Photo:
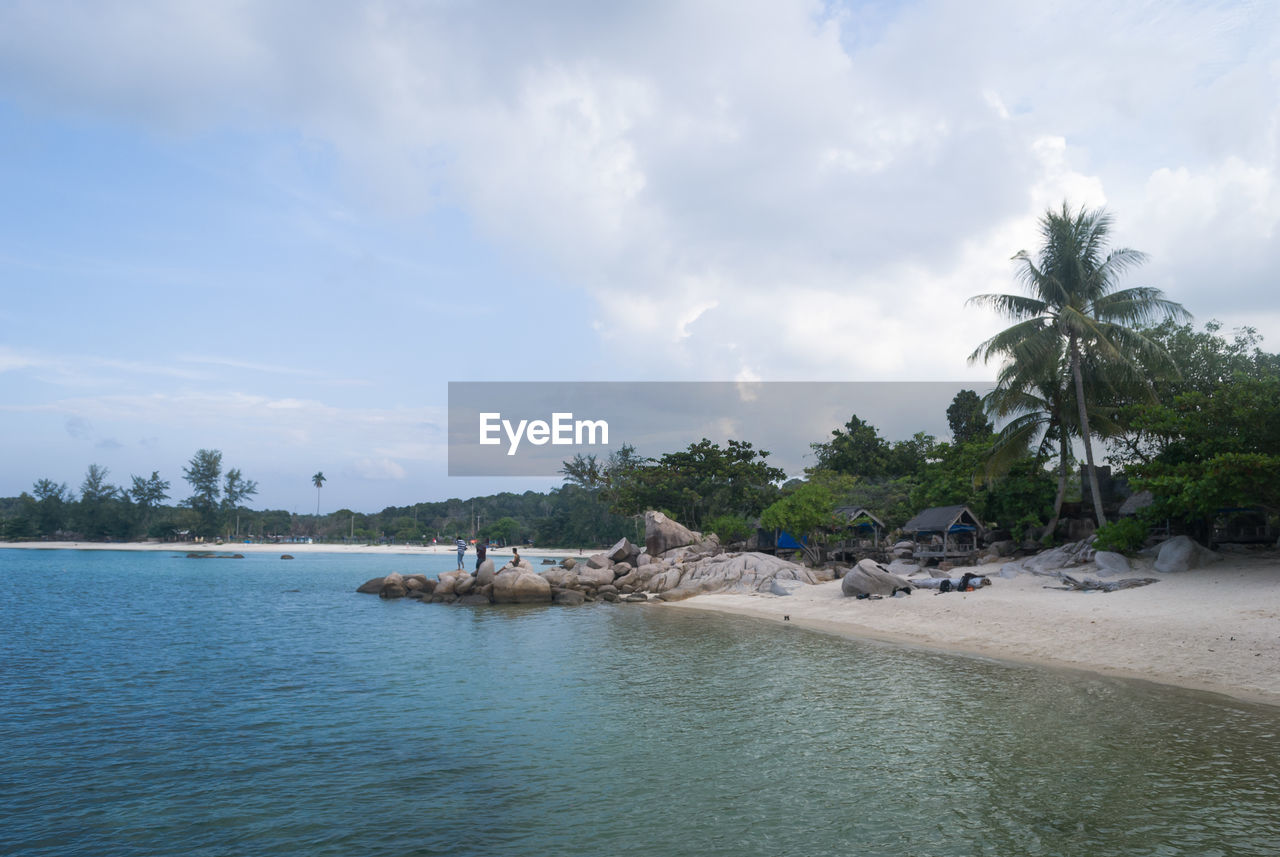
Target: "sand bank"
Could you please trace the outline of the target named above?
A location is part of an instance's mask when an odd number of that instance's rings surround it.
[[[1158,584],[1110,593],[1070,592],[1044,588],[1055,584],[1054,579],[1031,575],[1000,579],[976,592],[937,594],[926,590],[874,602],[844,597],[838,581],[805,588],[790,596],[710,594],[669,605],[676,609],[710,610],[781,622],[786,614],[792,625],[849,637],[873,639],[1010,661],[1072,668],[1226,694],[1243,699],[1280,706],[1280,557],[1232,557],[1206,568],[1165,576],[1141,569],[1135,575],[1160,577]],[[1093,573],[1090,566],[1070,572],[1075,576]],[[1000,566],[987,566],[983,569],[993,574]]]
[[[230,542],[216,543],[176,543],[124,542],[118,543],[41,541],[37,542],[0,542],[0,548],[138,551],[162,551],[183,553],[208,551],[217,553],[266,554],[343,553],[384,555],[429,555],[456,556],[456,548],[451,545],[418,546],[414,545],[328,544],[287,543],[249,544]],[[600,551],[592,548],[568,549],[521,548],[520,555],[526,557],[587,557]],[[487,555],[495,558],[512,556],[511,548],[490,549]],[[466,557],[474,562],[474,546],[469,546]]]

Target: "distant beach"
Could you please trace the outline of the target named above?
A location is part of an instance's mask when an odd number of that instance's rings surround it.
[[[250,543],[228,542],[219,543],[171,542],[107,542],[32,541],[28,542],[0,542],[0,548],[56,550],[157,551],[185,553],[189,552],[290,554],[309,553],[346,553],[380,555],[454,555],[457,548],[450,543],[425,546],[405,544],[374,545],[370,544],[298,543]],[[544,558],[588,556],[601,550],[596,548],[555,549],[518,547],[521,556]],[[513,556],[511,547],[489,549],[488,555],[496,558]],[[474,563],[475,546],[469,544],[466,556]]]

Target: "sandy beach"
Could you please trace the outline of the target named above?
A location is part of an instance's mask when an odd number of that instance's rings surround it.
[[[792,625],[853,638],[871,639],[1001,660],[1069,668],[1226,694],[1240,699],[1280,706],[1280,556],[1270,556],[1234,557],[1202,569],[1167,575],[1138,570],[1134,575],[1160,577],[1158,584],[1115,592],[1070,592],[1045,587],[1056,585],[1054,579],[1026,574],[1009,579],[995,578],[992,585],[970,593],[937,594],[927,590],[876,601],[844,597],[839,581],[803,588],[793,595],[709,594],[669,605],[674,609],[709,610],[782,622],[787,615]],[[1093,573],[1091,565],[1070,571],[1076,577]],[[983,570],[994,574],[1001,566],[992,564]]]

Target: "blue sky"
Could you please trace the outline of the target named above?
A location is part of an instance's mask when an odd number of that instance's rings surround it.
[[[0,493],[11,497],[44,476],[78,486],[89,463],[106,465],[117,483],[158,470],[185,496],[180,467],[200,447],[213,447],[260,484],[259,506],[314,509],[313,472],[329,476],[322,504],[364,509],[548,483],[447,478],[443,428],[448,380],[981,380],[992,373],[964,359],[1001,321],[963,305],[971,294],[1015,289],[1009,256],[1035,244],[1035,217],[1065,199],[1114,211],[1117,242],[1152,254],[1131,282],[1159,286],[1203,320],[1253,325],[1280,349],[1280,312],[1273,297],[1280,221],[1280,29],[1274,4],[639,3],[578,4],[8,2],[0,8]]]

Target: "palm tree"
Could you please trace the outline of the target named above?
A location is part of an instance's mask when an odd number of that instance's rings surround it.
[[[320,490],[326,479],[322,471],[313,475],[312,481],[317,490],[317,510],[316,514],[318,519],[320,512]]]
[[[1161,290],[1145,286],[1115,290],[1121,273],[1146,261],[1146,254],[1125,247],[1106,252],[1113,217],[1102,209],[1071,211],[1065,201],[1060,211],[1048,210],[1039,222],[1044,243],[1036,261],[1023,249],[1012,258],[1019,263],[1019,276],[1031,295],[987,294],[971,297],[969,303],[992,308],[1017,322],[981,344],[969,357],[970,362],[998,357],[1012,363],[1010,380],[1020,378],[1024,383],[1010,385],[1025,388],[1034,379],[1052,377],[1053,367],[1065,357],[1077,411],[1079,436],[1083,442],[1095,514],[1099,525],[1106,523],[1093,455],[1091,423],[1082,366],[1087,360],[1105,374],[1113,368],[1120,376],[1140,374],[1143,363],[1169,364],[1167,353],[1136,327],[1168,318],[1182,320],[1191,317],[1180,304],[1165,299]]]

